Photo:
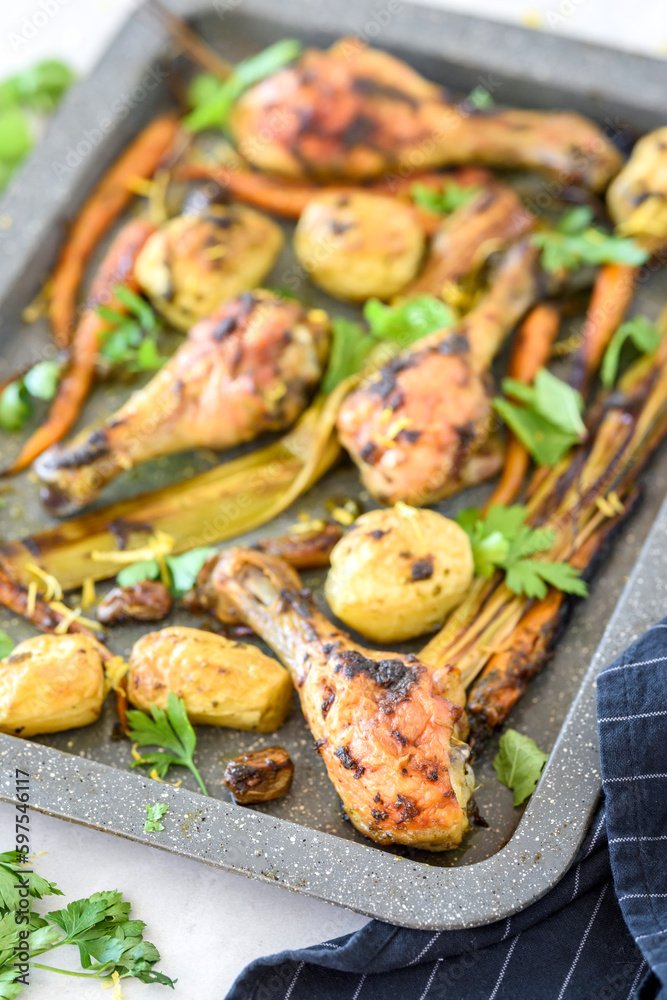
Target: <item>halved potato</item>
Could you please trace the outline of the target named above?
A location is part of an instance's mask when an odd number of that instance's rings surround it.
[[[0,662],[0,731],[24,737],[61,731],[90,724],[99,717],[104,697],[104,672],[100,646],[95,640],[79,634],[40,635],[18,644],[11,654]]]
[[[282,665],[250,644],[230,640],[210,632],[179,626],[173,626],[143,636],[133,647],[129,661],[128,696],[134,706],[148,712],[153,704],[166,709],[168,693],[172,692],[184,700],[188,716],[193,723],[269,732],[284,724],[291,707],[293,688],[290,676]]]

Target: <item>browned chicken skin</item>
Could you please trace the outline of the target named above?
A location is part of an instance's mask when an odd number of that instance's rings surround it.
[[[475,112],[448,103],[442,88],[425,80],[402,61],[353,39],[341,39],[327,51],[309,50],[295,63],[249,89],[238,101],[231,115],[231,127],[241,154],[257,168],[293,177],[312,176],[325,180],[374,178],[387,171],[476,162],[497,166],[535,169],[557,177],[563,183],[577,183],[596,190],[603,189],[622,164],[619,154],[594,123],[575,113],[498,110]]]
[[[277,431],[290,425],[305,407],[321,376],[328,346],[328,319],[322,310],[307,311],[298,303],[261,290],[227,301],[207,319],[197,324],[171,359],[144,388],[135,393],[100,427],[83,431],[68,446],[52,448],[42,456],[36,468],[40,479],[48,486],[42,497],[48,509],[57,514],[68,514],[91,502],[116,475],[153,458],[197,447],[223,449],[248,441],[267,431]]]
[[[491,384],[487,369],[499,346],[536,297],[535,261],[537,252],[526,240],[510,248],[486,297],[453,329],[435,332],[402,352],[377,372],[366,378],[346,399],[340,409],[337,426],[340,440],[360,469],[363,483],[378,500],[391,504],[399,500],[418,506],[429,504],[497,471],[492,452],[488,452],[492,427]]]
[[[199,578],[204,600],[224,620],[240,618],[267,642],[288,667],[300,696],[302,708],[347,815],[359,830],[380,844],[399,843],[434,851],[451,849],[459,844],[468,827],[467,806],[472,792],[473,776],[468,764],[468,748],[458,740],[465,721],[463,712],[464,694],[456,668],[446,668],[435,675],[414,656],[373,651],[357,645],[317,610],[309,592],[302,590],[298,574],[282,561],[249,549],[229,549],[203,570]]]

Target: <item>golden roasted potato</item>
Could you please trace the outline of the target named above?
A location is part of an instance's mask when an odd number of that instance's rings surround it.
[[[136,261],[135,272],[138,283],[169,322],[186,331],[198,321],[209,316],[222,302],[259,286],[273,265],[284,243],[282,229],[268,217],[241,204],[222,205],[211,205],[207,216],[182,215],[172,219],[148,239]]]
[[[625,235],[639,238],[648,249],[655,250],[667,244],[667,125],[645,135],[637,142],[628,161],[609,186],[606,199],[609,213],[619,230]]]
[[[129,661],[128,698],[135,707],[149,712],[152,704],[165,709],[170,691],[184,700],[188,716],[193,723],[213,725],[264,732],[274,731],[284,723],[291,707],[293,688],[289,673],[278,662],[250,644],[226,639],[213,633],[186,627],[174,626],[144,635],[133,647]]]
[[[474,572],[473,556],[468,536],[459,525],[432,510],[414,508],[398,502],[394,507],[371,511],[358,518],[353,527],[334,548],[331,554],[331,567],[325,583],[325,595],[332,610],[342,621],[376,643],[389,643],[415,637],[440,627],[449,611],[460,602],[471,584]]]
[[[104,697],[104,672],[100,646],[95,640],[80,634],[48,635],[36,636],[17,645],[11,654],[0,662],[0,731],[23,737],[55,732],[85,726],[95,721],[100,713]]]
[[[361,301],[371,297],[387,299],[396,294],[415,277],[424,252],[425,239],[423,229],[414,210],[408,205],[391,198],[368,192],[330,192],[319,194],[309,201],[300,218],[294,236],[294,247],[298,260],[316,284],[335,297],[352,301]]]

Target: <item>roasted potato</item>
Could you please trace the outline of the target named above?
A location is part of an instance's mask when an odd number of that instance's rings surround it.
[[[11,654],[0,662],[0,731],[24,737],[61,731],[84,726],[93,722],[99,717],[104,697],[104,672],[100,646],[95,640],[80,634],[48,635],[36,636],[17,645]]]
[[[370,297],[388,299],[405,287],[415,276],[424,252],[425,239],[422,227],[414,210],[408,205],[384,196],[366,192],[348,193],[331,191],[319,194],[310,201],[301,215],[294,236],[294,247],[298,260],[316,284],[335,297],[352,301],[362,301]]]
[[[293,688],[289,674],[278,662],[251,645],[227,639],[213,633],[185,627],[174,626],[144,635],[133,647],[129,661],[128,698],[134,706],[148,712],[152,704],[165,709],[170,691],[184,700],[188,716],[193,723],[272,732],[284,723],[291,707]]]
[[[639,238],[651,251],[667,245],[667,125],[643,136],[636,144],[628,161],[609,185],[606,198],[609,214],[620,231],[625,235]]]
[[[353,527],[334,548],[331,554],[331,567],[325,583],[325,595],[332,610],[342,621],[376,643],[389,643],[415,637],[440,627],[449,611],[460,602],[471,584],[474,572],[473,557],[468,536],[459,525],[432,510],[415,508],[399,503],[393,507],[371,511],[358,518]]]
[[[135,272],[138,283],[169,322],[186,331],[197,322],[213,313],[222,302],[259,286],[273,265],[283,245],[284,239],[281,228],[268,217],[245,205],[212,205],[208,216],[182,215],[170,220],[148,240],[137,258]]]

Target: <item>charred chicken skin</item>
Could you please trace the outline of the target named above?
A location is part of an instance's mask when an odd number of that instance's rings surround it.
[[[486,297],[453,329],[437,331],[408,348],[363,381],[342,403],[337,424],[340,440],[360,469],[362,482],[379,501],[392,504],[400,500],[418,507],[431,503],[495,473],[499,467],[491,438],[492,426],[491,380],[487,369],[498,348],[536,296],[535,249],[525,240],[510,249]]]
[[[562,183],[576,183],[599,191],[620,168],[621,157],[594,123],[575,113],[498,110],[478,112],[448,102],[444,89],[428,81],[398,59],[348,38],[340,40],[327,51],[307,50],[297,62],[250,88],[238,101],[231,115],[231,128],[241,154],[257,168],[291,177],[311,176],[325,181],[369,179],[388,171],[477,162],[495,166],[533,169],[557,176]]]
[[[67,446],[54,448],[44,453],[35,469],[46,488],[42,495],[47,509],[59,515],[71,513],[91,502],[115,476],[153,458],[197,447],[224,449],[252,440],[265,431],[277,431],[290,425],[305,407],[321,376],[328,348],[328,320],[323,310],[306,311],[299,303],[259,290],[231,300],[193,328],[184,344],[144,388],[134,393],[120,409],[97,428],[85,430]]]
[[[333,783],[342,800],[345,811],[356,828],[378,843],[407,845],[437,852],[457,847],[468,828],[467,806],[472,793],[473,775],[468,763],[469,749],[459,740],[465,723],[463,690],[455,667],[433,673],[414,656],[374,651],[361,647],[336,628],[317,609],[309,592],[303,590],[297,573],[280,560],[252,550],[238,548],[227,550],[203,568],[199,581],[200,601],[224,620],[241,619],[270,645],[289,669],[300,696],[302,708]]]

